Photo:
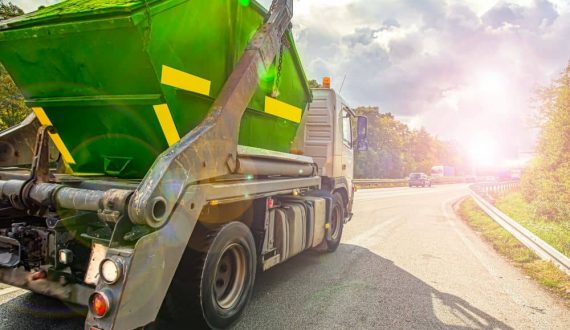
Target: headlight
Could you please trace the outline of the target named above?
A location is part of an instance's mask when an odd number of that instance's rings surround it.
[[[122,274],[122,264],[119,260],[109,259],[104,259],[100,265],[100,274],[102,278],[105,282],[109,284],[113,284],[117,282],[120,278]]]

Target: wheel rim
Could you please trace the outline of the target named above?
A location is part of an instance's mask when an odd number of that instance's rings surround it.
[[[239,244],[235,243],[230,245],[224,250],[216,268],[216,271],[214,285],[214,298],[218,306],[223,309],[229,309],[237,304],[244,290],[247,271],[247,265],[245,249]]]
[[[342,217],[342,211],[340,207],[336,206],[335,208],[334,206],[331,222],[331,238],[333,241],[337,240],[340,233]]]

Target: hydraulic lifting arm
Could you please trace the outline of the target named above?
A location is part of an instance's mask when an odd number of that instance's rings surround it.
[[[157,160],[133,196],[129,208],[130,220],[138,224],[145,224],[155,228],[161,227],[168,219],[173,209],[187,187],[192,183],[229,174],[235,171],[239,130],[241,118],[258,87],[260,68],[267,70],[273,62],[282,42],[283,35],[290,25],[293,11],[293,0],[274,0],[265,23],[253,37],[210,110],[206,119],[161,156]]]

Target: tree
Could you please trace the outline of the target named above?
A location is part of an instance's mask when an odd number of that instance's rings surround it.
[[[10,2],[6,3],[2,0],[0,0],[0,20],[3,20],[14,17],[24,14],[24,11],[15,5]]]
[[[22,121],[30,112],[29,108],[26,107],[23,96],[2,64],[0,64],[0,129],[4,129],[15,125]],[[21,9],[11,3],[5,3],[4,1],[0,0],[0,20],[6,19],[20,15],[24,13]]]
[[[538,98],[541,103],[539,125],[542,127],[538,143],[536,156],[531,165],[523,174],[521,182],[522,193],[529,203],[533,205],[537,215],[552,220],[570,219],[570,62],[558,79],[553,82],[550,87],[538,91]]]
[[[311,79],[313,80],[309,80],[308,83],[310,88],[318,88],[322,87],[317,80]]]
[[[405,124],[399,121],[390,113],[380,113],[378,107],[362,107],[355,110],[358,114],[368,117],[368,151],[355,153],[355,178],[402,178],[413,172],[421,172],[430,173],[433,165],[449,165],[457,167],[461,165],[461,158],[458,153],[458,149],[451,142],[443,142],[429,134],[425,129],[412,130]]]

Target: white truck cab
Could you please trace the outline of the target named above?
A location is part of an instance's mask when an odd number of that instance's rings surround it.
[[[366,130],[366,122],[357,121],[364,126],[357,130],[353,129],[353,119],[357,118],[355,112],[350,108],[345,100],[333,89],[326,86],[312,89],[313,100],[303,118],[294,146],[298,150],[304,155],[312,157],[318,167],[318,173],[323,179],[323,187],[332,191],[337,191],[342,194],[349,212],[352,210],[353,191],[354,150],[357,146],[354,133],[363,129]]]

